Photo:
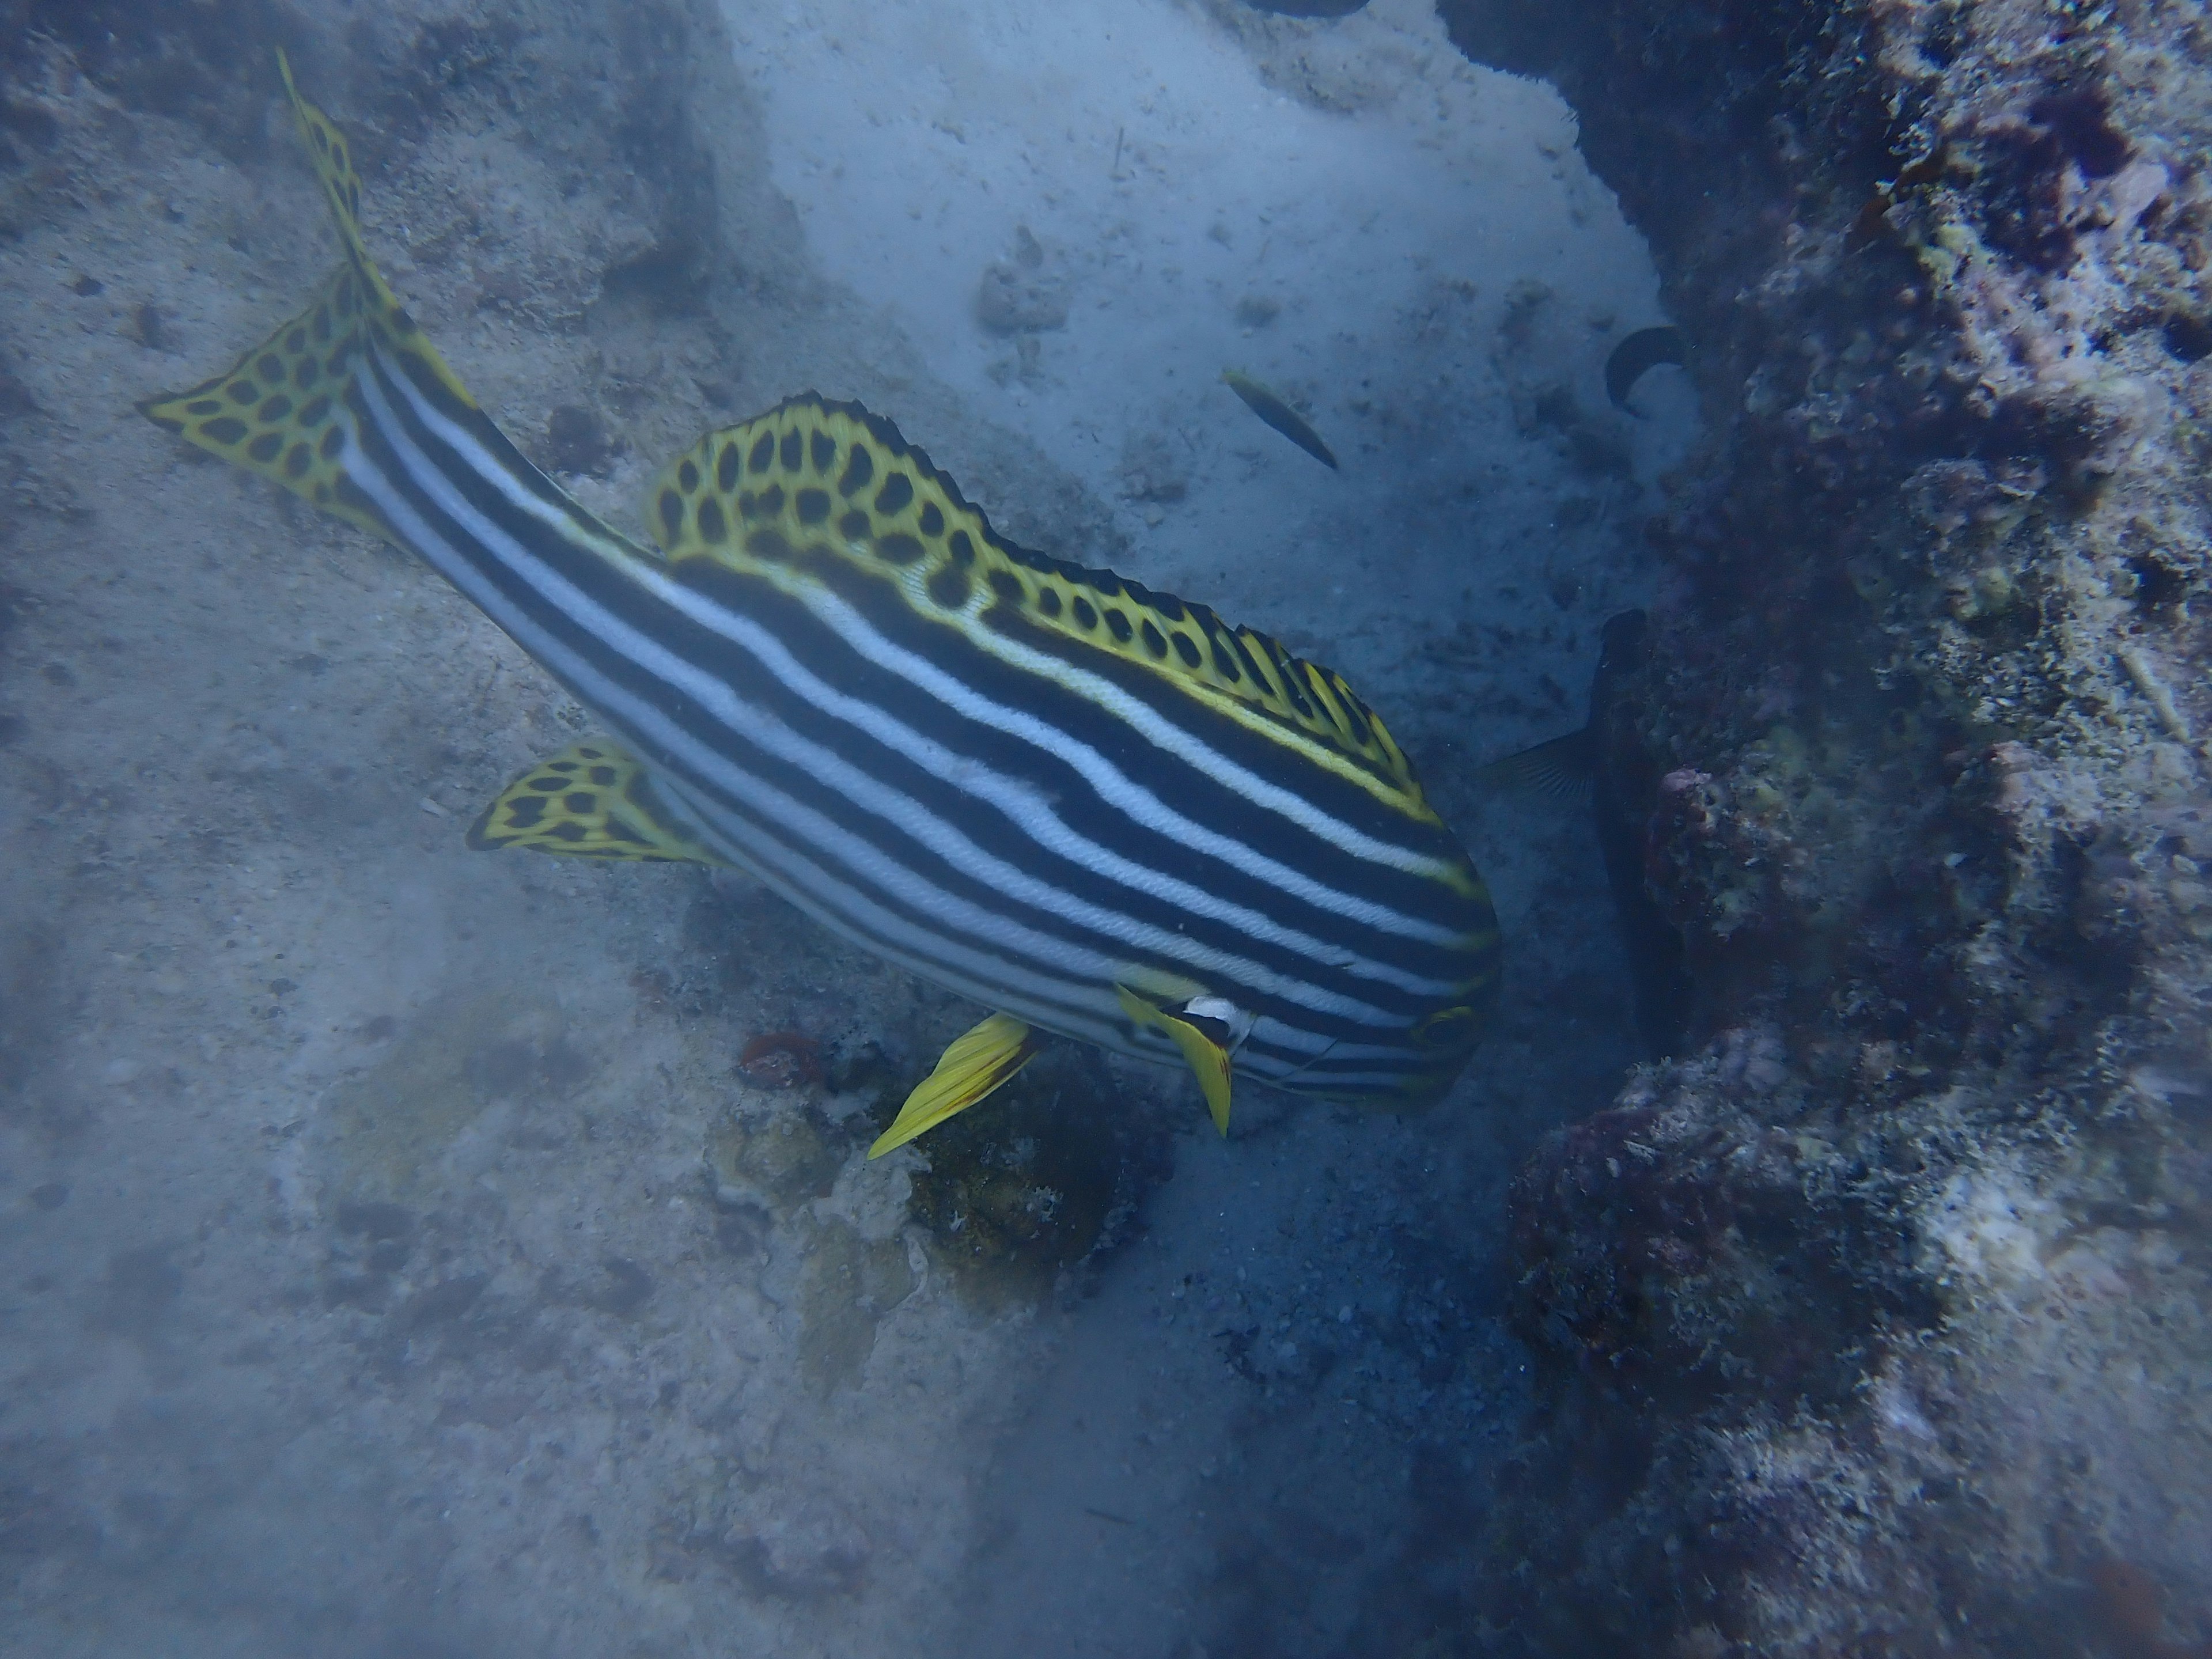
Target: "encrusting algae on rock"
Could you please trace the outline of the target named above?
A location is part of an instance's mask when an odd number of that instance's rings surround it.
[[[706,438],[662,471],[647,504],[657,552],[602,525],[522,457],[465,390],[378,274],[359,228],[360,187],[343,137],[291,86],[292,107],[337,222],[346,258],[307,309],[222,377],[142,409],[179,434],[427,559],[613,729],[526,772],[477,819],[470,842],[592,858],[736,864],[837,932],[936,982],[998,1010],[951,1046],[872,1150],[880,1154],[991,1093],[1026,1065],[1043,1030],[1160,1063],[1188,1063],[1224,1134],[1232,1073],[1325,1100],[1418,1103],[1440,1095],[1464,1066],[1495,992],[1498,939],[1486,890],[1383,725],[1340,678],[1197,605],[1009,544],[888,420],[808,394]]]
[[[2202,605],[2212,544],[2202,432],[2208,400],[2207,40],[2197,12],[2124,4],[2077,15],[2011,0],[1966,8],[1730,3],[1706,11],[1615,0],[1567,25],[1539,5],[1445,3],[1455,38],[1474,55],[1554,79],[1581,114],[1584,150],[1651,240],[1714,433],[1705,477],[1684,481],[1652,532],[1673,569],[1638,728],[1656,775],[1636,807],[1646,888],[1683,933],[1698,990],[1692,1051],[1632,1079],[1614,1108],[1552,1139],[1516,1184],[1514,1315],[1545,1376],[1547,1404],[1493,1511],[1469,1621],[1514,1631],[1519,1651],[1939,1655],[2160,1651],[2201,1638],[2212,1510],[2206,1441],[2208,1036]],[[2117,1603],[2090,1579],[2098,1559],[2130,1562],[2135,1589]]]

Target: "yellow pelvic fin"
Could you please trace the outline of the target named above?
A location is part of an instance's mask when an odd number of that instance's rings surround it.
[[[1038,1051],[1041,1043],[1026,1024],[1008,1015],[994,1012],[955,1040],[942,1054],[932,1073],[910,1092],[892,1125],[872,1145],[867,1156],[872,1159],[901,1146],[989,1095],[1016,1075]]]
[[[578,744],[524,772],[485,809],[468,831],[466,843],[472,849],[490,851],[514,845],[555,854],[623,861],[685,861],[713,866],[727,864],[678,821],[652,787],[643,765],[609,739],[594,738]]]
[[[1123,1009],[1139,1026],[1159,1030],[1176,1042],[1197,1080],[1217,1130],[1224,1138],[1228,1133],[1231,1104],[1231,1034],[1226,1021],[1206,1016],[1170,1012],[1126,987],[1116,984],[1115,992]]]

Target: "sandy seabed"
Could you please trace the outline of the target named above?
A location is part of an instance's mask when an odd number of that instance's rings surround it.
[[[1602,618],[1647,594],[1634,532],[1690,434],[1665,372],[1613,411],[1599,378],[1612,342],[1660,316],[1651,272],[1547,88],[1467,65],[1416,0],[1323,25],[1170,1],[630,8],[398,5],[368,19],[318,0],[131,23],[128,8],[21,44],[0,183],[0,452],[7,874],[0,915],[0,1628],[23,1655],[1337,1654],[1454,1616],[1459,1563],[1525,1400],[1520,1357],[1498,1322],[1502,1184],[1535,1134],[1604,1103],[1633,1056],[1624,978],[1589,832],[1573,812],[1480,798],[1480,761],[1576,725]],[[372,245],[458,372],[523,447],[617,525],[655,466],[703,429],[810,388],[889,414],[1015,537],[1206,601],[1340,669],[1386,716],[1494,885],[1511,975],[1494,1032],[1448,1103],[1407,1120],[1241,1097],[1231,1139],[1213,1138],[1188,1080],[1069,1049],[1030,1103],[871,1164],[862,1154],[902,1089],[976,1012],[844,946],[742,880],[465,852],[462,828],[510,775],[588,729],[587,716],[428,569],[195,454],[134,416],[132,400],[211,374],[290,312],[332,258],[314,187],[273,94],[280,42],[366,156]],[[1216,379],[1235,365],[1305,406],[1344,464],[1332,475],[1255,422]],[[970,1226],[985,1188],[1097,1213],[1080,1236]],[[822,1078],[741,1071],[746,1043],[782,1031],[817,1045]]]

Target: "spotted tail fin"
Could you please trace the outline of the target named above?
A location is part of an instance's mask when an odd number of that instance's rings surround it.
[[[390,313],[402,310],[368,253],[360,222],[361,182],[347,141],[333,123],[298,91],[287,57],[279,51],[278,64],[298,130],[331,211],[334,224],[349,264],[365,283],[373,307]]]
[[[374,534],[398,540],[374,507],[345,484],[343,459],[346,440],[340,405],[362,354],[362,284],[349,264],[327,279],[308,307],[222,374],[188,391],[141,401],[139,411],[185,440],[248,471],[258,473]]]
[[[300,134],[321,185],[348,260],[368,292],[369,325],[384,347],[410,359],[412,365],[426,372],[453,401],[472,411],[477,405],[390,289],[368,252],[360,222],[361,185],[346,139],[331,121],[297,90],[288,60],[280,51],[279,64]]]
[[[359,222],[360,182],[348,143],[329,118],[300,94],[282,52],[278,59],[298,127],[332,214],[345,258],[304,309],[224,373],[191,390],[140,401],[140,412],[193,444],[272,481],[371,532],[405,544],[368,498],[345,477],[349,398],[371,347],[403,360],[419,382],[434,385],[457,407],[474,413],[477,405],[388,288],[368,252]]]

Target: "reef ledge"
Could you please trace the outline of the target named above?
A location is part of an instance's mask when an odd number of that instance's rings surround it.
[[[2201,10],[2152,4],[1700,3],[1443,0],[1455,40],[1474,59],[1554,80],[1579,114],[1586,156],[1650,240],[1698,387],[1711,443],[1653,534],[1669,562],[1643,733],[1659,784],[1644,804],[1649,885],[1686,933],[1698,983],[1698,1047],[1632,1076],[1613,1109],[1548,1140],[1516,1184],[1514,1317],[1541,1368],[1540,1408],[1464,1575],[1460,1614],[1495,1653],[2186,1655],[2211,1638],[2212,1075],[2205,1010],[2212,976],[2212,701],[2203,687],[2212,375],[2211,44]]]

